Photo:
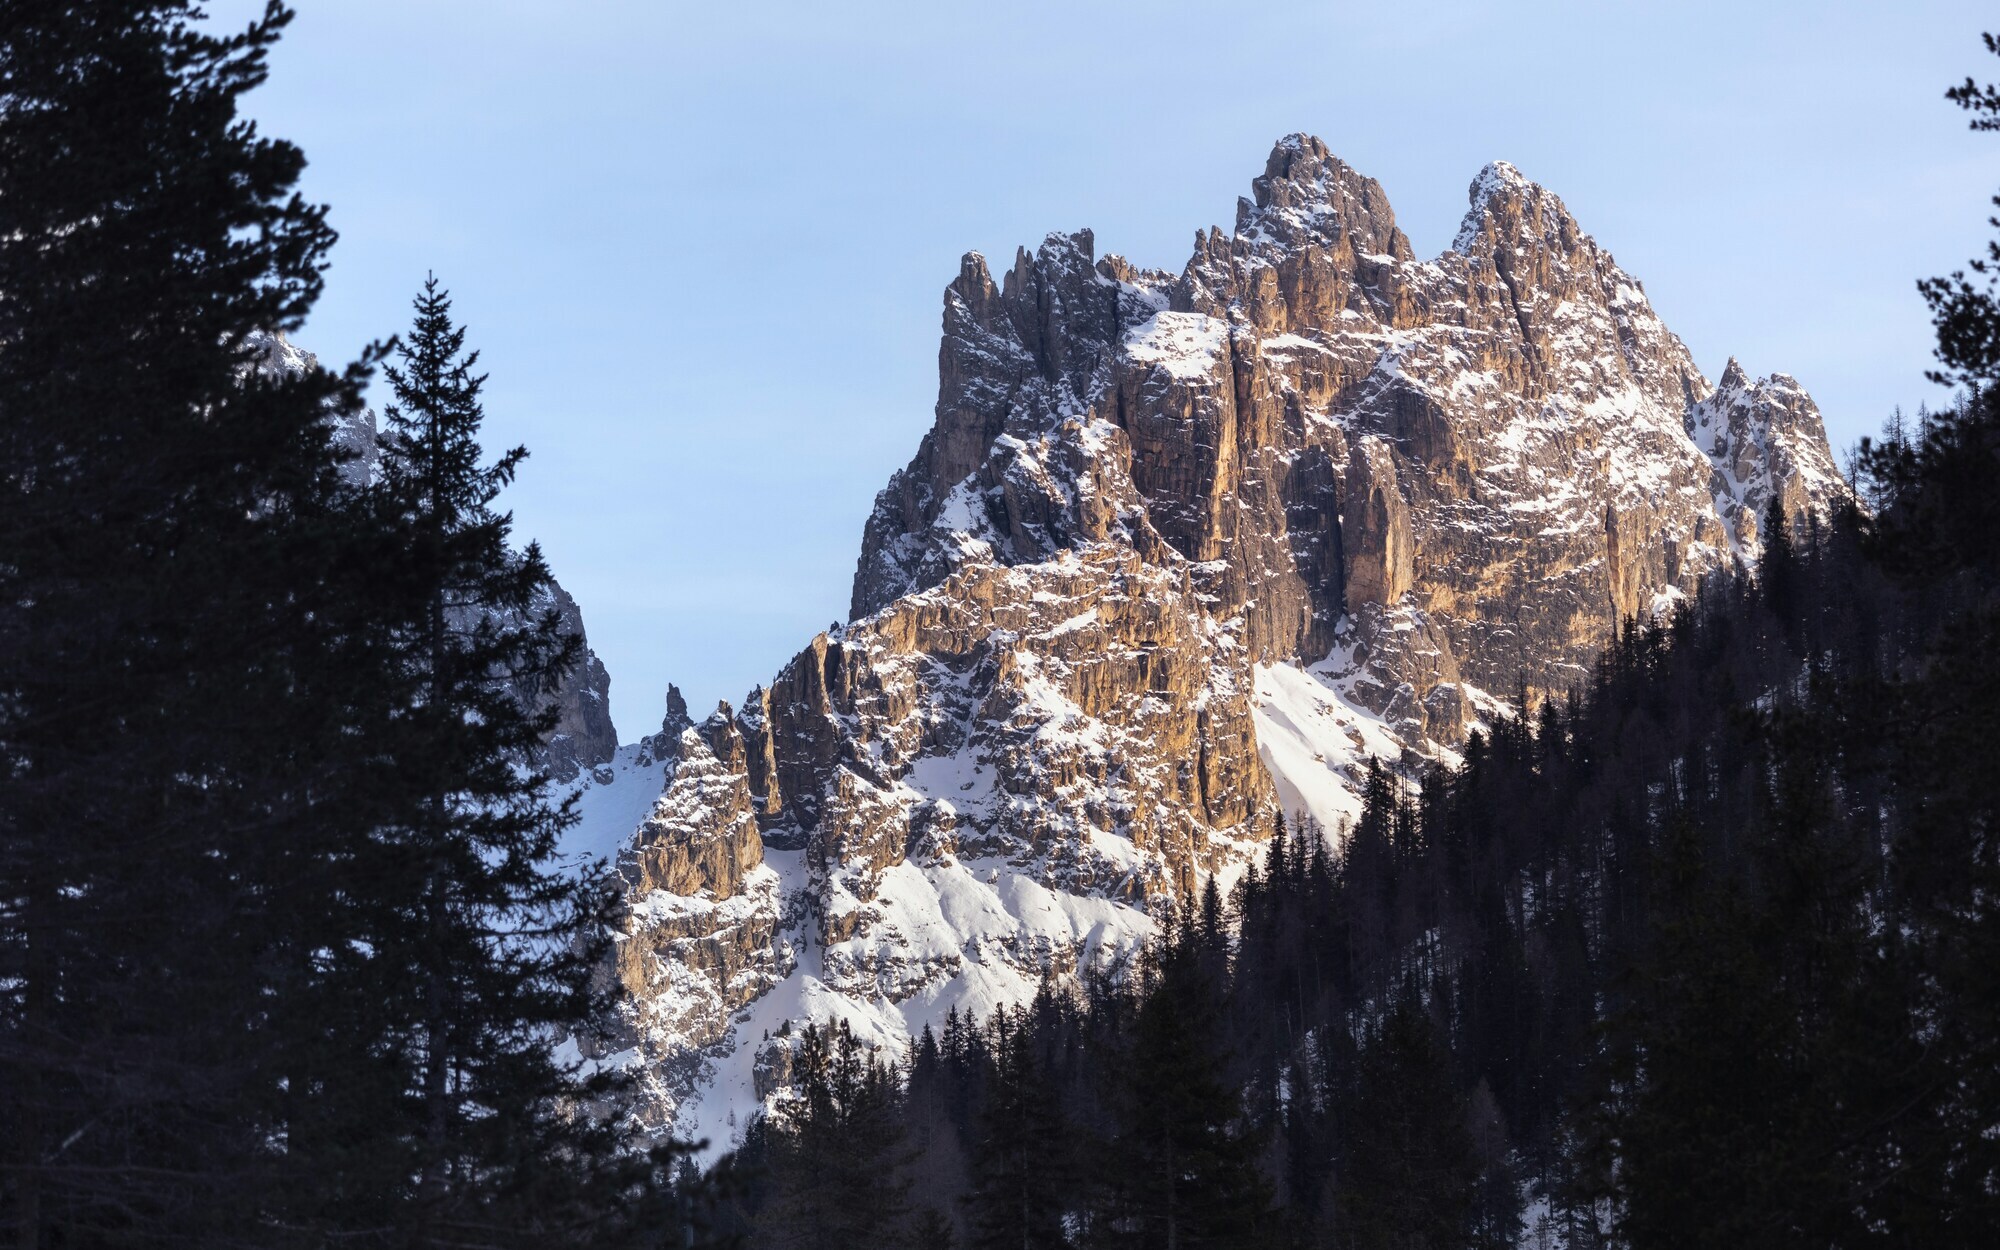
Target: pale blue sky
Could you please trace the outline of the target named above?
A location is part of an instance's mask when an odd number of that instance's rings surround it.
[[[2000,137],[1970,135],[1940,92],[1965,74],[2000,76],[1976,37],[2000,15],[1972,3],[1171,4],[1151,3],[688,4],[618,0],[295,0],[301,12],[251,112],[308,153],[307,194],[330,203],[342,240],[303,345],[337,361],[405,324],[408,298],[430,268],[451,288],[489,371],[489,446],[525,441],[534,453],[510,499],[521,534],[540,537],[612,674],[614,715],[625,740],[658,727],[666,682],[677,681],[697,710],[763,680],[844,609],[863,522],[877,488],[910,456],[931,420],[941,291],[970,248],[1002,261],[1052,229],[1094,228],[1101,253],[1179,270],[1197,228],[1228,223],[1276,137],[1303,129],[1383,184],[1420,255],[1446,247],[1479,166],[1500,157],[1563,196],[1582,224],[1636,276],[1712,378],[1732,353],[1753,373],[1792,372],[1819,399],[1838,448],[1875,427],[1893,404],[1927,399],[1928,325],[1913,279],[1957,266],[1983,244],[1987,197],[2000,185]],[[218,18],[246,12],[250,0],[220,0]]]

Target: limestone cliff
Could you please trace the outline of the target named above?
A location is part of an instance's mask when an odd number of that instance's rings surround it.
[[[1447,647],[1436,662],[1397,673],[1414,687],[1404,729],[1449,745],[1463,736],[1465,700],[1433,697],[1451,672],[1485,689],[1566,689],[1619,626],[1755,555],[1757,517],[1773,489],[1798,518],[1842,488],[1811,400],[1783,375],[1751,384],[1737,367],[1713,388],[1628,274],[1576,224],[1558,198],[1500,162],[1480,172],[1454,246],[1435,260],[1415,260],[1381,189],[1304,135],[1279,142],[1229,234],[1205,231],[1180,274],[1136,270],[1115,256],[1093,263],[1091,234],[1051,235],[1032,258],[1023,250],[998,290],[975,255],[947,291],[938,420],[915,458],[882,493],[867,526],[852,602],[861,617],[971,561],[1030,562],[1077,542],[1114,539],[1159,562],[1163,545],[1187,563],[1211,614],[1234,627],[1257,663],[1322,660],[1344,616],[1376,653],[1382,621],[1426,630]]]

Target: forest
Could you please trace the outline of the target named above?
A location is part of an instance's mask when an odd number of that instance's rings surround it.
[[[1712,583],[1668,620],[1629,624],[1583,686],[1494,716],[1453,766],[1373,765],[1351,828],[1287,818],[1234,890],[1207,889],[1163,911],[1160,938],[1116,974],[1047,982],[1028,1005],[922,1032],[906,1061],[888,1062],[841,1027],[804,1026],[788,1092],[713,1169],[620,1112],[632,1074],[595,1062],[614,1004],[601,968],[620,891],[607,865],[579,870],[557,854],[575,804],[533,761],[580,648],[546,605],[551,573],[499,502],[527,453],[483,451],[480,365],[437,278],[418,284],[409,327],[342,370],[260,368],[272,334],[299,328],[321,292],[334,231],[298,190],[304,154],[241,117],[291,16],[276,0],[246,30],[219,34],[172,0],[0,7],[0,1222],[18,1247],[274,1247],[1323,1248],[1988,1246],[2000,1243],[2000,305],[2000,241],[1961,273],[1923,281],[1951,405],[1893,419],[1851,455],[1853,501],[1823,517],[1768,513],[1757,567]],[[378,374],[387,399],[369,473],[337,435]],[[2000,130],[2000,89],[1969,80],[1947,93],[1979,131]]]

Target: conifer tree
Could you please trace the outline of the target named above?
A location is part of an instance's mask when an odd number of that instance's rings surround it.
[[[385,1049],[402,1073],[395,1168],[415,1181],[405,1213],[413,1245],[453,1244],[472,1230],[508,1229],[507,1240],[535,1244],[605,1235],[637,1180],[617,1121],[589,1110],[618,1088],[613,1074],[556,1058],[556,1043],[602,1025],[608,1008],[595,980],[614,896],[601,865],[579,872],[557,861],[558,837],[574,820],[573,805],[525,762],[553,724],[555,708],[534,698],[567,676],[580,646],[543,602],[552,579],[536,545],[517,555],[509,546],[510,518],[493,505],[527,453],[518,447],[485,464],[479,442],[484,381],[434,277],[416,299],[414,327],[385,371],[396,401],[386,408],[375,502],[400,547],[376,572],[376,598],[392,611],[398,705],[379,745],[392,761],[379,875],[368,885],[368,971]]]
[[[1452,1085],[1448,1057],[1425,1010],[1407,989],[1362,1046],[1351,1094],[1341,1116],[1345,1129],[1333,1218],[1337,1244],[1359,1250],[1444,1250],[1466,1245],[1472,1230],[1477,1180],[1464,1102]]]
[[[913,1199],[913,1245],[947,1245],[955,1236],[953,1215],[968,1189],[966,1161],[959,1132],[951,1117],[955,1083],[933,1030],[926,1023],[912,1048],[902,1106],[912,1161],[910,1176]]]
[[[792,1058],[793,1091],[780,1102],[773,1124],[770,1146],[774,1193],[757,1220],[755,1245],[802,1250],[873,1250],[896,1245],[905,1238],[909,1188],[899,1092],[892,1071],[865,1053],[844,1019],[829,1032],[812,1023],[803,1031]],[[918,1215],[918,1226],[935,1228],[937,1222]]]
[[[1394,778],[1371,755],[1363,788],[1363,811],[1351,831],[1342,853],[1343,910],[1349,926],[1350,983],[1365,985],[1381,973],[1389,945],[1396,889],[1396,853],[1393,840],[1399,805]]]
[[[1185,932],[1161,951],[1159,973],[1138,1008],[1123,1080],[1120,1133],[1115,1144],[1115,1202],[1107,1226],[1114,1244],[1193,1250],[1197,1247],[1260,1246],[1269,1198],[1255,1166],[1253,1142],[1246,1133],[1240,1097],[1227,1078],[1217,987],[1207,978],[1192,932]]]
[[[1762,548],[1758,566],[1758,579],[1768,605],[1780,621],[1789,625],[1797,614],[1799,587],[1799,561],[1781,499],[1774,493],[1761,519]]]
[[[0,1218],[15,1245],[240,1244],[268,1239],[264,1198],[311,1175],[290,1170],[281,1026],[288,978],[273,967],[274,950],[324,948],[329,856],[364,830],[366,769],[356,745],[371,666],[351,661],[349,630],[368,610],[339,579],[357,540],[343,495],[329,418],[359,410],[360,371],[269,377],[256,371],[262,334],[295,329],[317,296],[331,232],[323,209],[298,198],[299,150],[261,135],[237,113],[290,14],[274,1],[247,27],[218,34],[186,0],[108,0],[94,4],[18,3],[0,7],[0,761]]]
[[[972,1234],[970,1244],[980,1250],[1055,1250],[1068,1244],[1063,1229],[1062,1189],[1068,1172],[1067,1131],[1042,1068],[1035,1060],[1026,1017],[1010,1025],[1002,1014],[995,1048],[994,1065],[974,1156],[976,1182],[970,1199]]]
[[[1478,1250],[1515,1250],[1523,1228],[1520,1188],[1505,1122],[1490,1088],[1481,1080],[1469,1101],[1468,1130],[1477,1178],[1471,1213],[1471,1245]]]
[[[2000,379],[2000,297],[1996,297],[1996,283],[2000,283],[2000,239],[1988,243],[1985,255],[1970,262],[1971,278],[1963,271],[1918,282],[1920,291],[1931,308],[1937,340],[1936,354],[1943,368],[1932,373],[1932,380],[1969,387],[1989,386]],[[1975,131],[2000,131],[2000,86],[1979,83],[1970,76],[1946,93],[1948,99],[1972,115],[1969,125]],[[2000,56],[2000,39],[1990,32],[1981,36],[1987,52]],[[2000,217],[1989,222],[2000,229]],[[1991,202],[2000,207],[2000,195]]]
[[[1739,891],[1703,864],[1695,831],[1682,820],[1672,831],[1666,885],[1658,910],[1659,943],[1641,969],[1629,1003],[1617,1022],[1628,1044],[1618,1050],[1610,1084],[1597,1102],[1596,1147],[1618,1161],[1602,1170],[1603,1192],[1620,1209],[1620,1232],[1636,1245],[1768,1244],[1779,1218],[1760,1199],[1769,1196],[1775,1156],[1764,1151],[1777,1115],[1792,1118],[1804,1076],[1791,1066],[1790,1005],[1776,998],[1772,968],[1752,939],[1753,917]]]

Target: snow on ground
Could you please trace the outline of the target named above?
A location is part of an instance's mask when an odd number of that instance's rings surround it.
[[[1199,313],[1162,311],[1130,332],[1125,343],[1128,356],[1135,361],[1157,365],[1177,379],[1186,381],[1197,380],[1211,375],[1219,355],[1228,345],[1228,322]]]
[[[1347,698],[1328,674],[1282,663],[1256,666],[1253,714],[1260,756],[1271,774],[1287,817],[1304,811],[1331,834],[1359,817],[1367,764],[1371,756],[1394,762],[1403,754],[1403,744],[1377,716]]]
[[[620,746],[610,764],[584,771],[577,783],[579,822],[564,834],[559,853],[566,859],[604,859],[614,861],[665,789],[665,764],[651,760],[639,744]],[[593,772],[610,777],[609,781],[595,780]],[[642,757],[649,761],[643,765],[638,762]]]
[[[1003,859],[961,859],[946,855],[927,865],[906,862],[884,870],[875,899],[883,918],[857,937],[826,949],[796,932],[799,963],[791,975],[738,1014],[699,1091],[679,1108],[674,1131],[684,1138],[708,1143],[700,1159],[709,1163],[736,1144],[759,1107],[754,1066],[767,1038],[810,1021],[826,1028],[844,1019],[863,1045],[887,1059],[906,1059],[912,1041],[926,1026],[938,1031],[951,1008],[977,1019],[1030,1000],[1039,986],[1041,960],[1072,950],[1085,963],[1121,960],[1152,936],[1154,923],[1144,912],[1117,901],[1051,889]],[[922,986],[899,1002],[859,991],[843,969],[884,962],[898,963],[916,972]],[[766,851],[766,863],[778,873],[787,897],[810,887],[803,852]]]
[[[1114,964],[1141,947],[1156,929],[1150,915],[1118,898],[1072,892],[1004,859],[940,854],[884,869],[868,906],[874,917],[846,941],[821,948],[808,906],[814,887],[803,852],[766,849],[764,873],[774,874],[798,963],[790,975],[735,1016],[727,1039],[708,1054],[698,1093],[679,1106],[676,1135],[708,1142],[702,1157],[709,1162],[737,1144],[757,1109],[756,1064],[768,1038],[812,1020],[827,1028],[844,1019],[863,1044],[886,1058],[902,1058],[924,1026],[937,1031],[951,1008],[976,1019],[1032,998],[1044,968]],[[1288,663],[1256,667],[1253,710],[1260,751],[1288,814],[1307,812],[1331,833],[1358,816],[1367,760],[1400,758],[1405,744],[1340,688],[1338,654],[1310,669]],[[566,855],[614,858],[664,790],[664,767],[629,745],[578,790],[581,821],[563,840]],[[998,800],[994,770],[969,751],[916,761],[903,781],[913,799],[943,799],[961,811],[982,811]],[[1137,869],[1140,852],[1116,834],[1093,830],[1090,847],[1109,869]],[[859,975],[862,969],[887,970],[886,975]]]

